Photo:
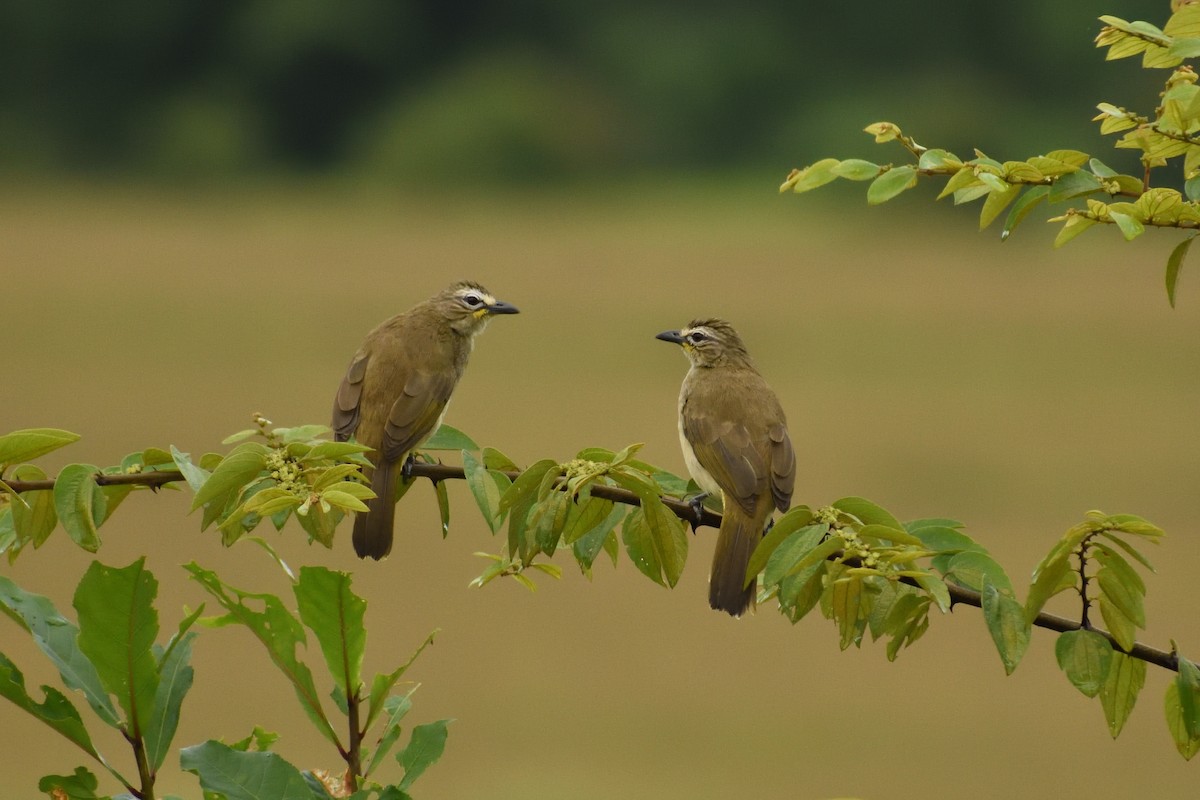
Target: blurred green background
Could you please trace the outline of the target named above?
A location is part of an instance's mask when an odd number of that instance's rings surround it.
[[[1010,243],[974,232],[974,215],[932,205],[927,186],[881,209],[866,207],[860,185],[781,199],[774,189],[788,169],[828,155],[882,157],[860,129],[878,118],[899,122],[922,142],[1009,158],[1073,145],[1133,170],[1128,152],[1113,155],[1088,121],[1098,100],[1149,109],[1162,78],[1125,61],[1106,65],[1091,45],[1099,13],[1163,22],[1167,2],[797,4],[511,3],[112,2],[102,7],[18,0],[0,6],[0,141],[5,372],[0,430],[57,425],[85,436],[46,464],[107,463],[150,445],[204,453],[260,410],[280,424],[325,421],[341,370],[371,326],[463,276],[478,280],[524,312],[489,327],[446,420],[522,462],[643,440],[646,459],[682,472],[673,413],[685,362],[653,334],[705,314],[733,320],[783,401],[800,457],[796,501],[815,505],[864,494],[903,517],[962,518],[1020,582],[1056,538],[1090,508],[1142,514],[1168,530],[1149,589],[1146,641],[1200,655],[1193,586],[1200,563],[1196,398],[1200,388],[1200,296],[1186,266],[1177,311],[1167,308],[1160,270],[1177,236],[1149,234],[1132,246],[1100,230],[1057,252],[1036,214]],[[892,665],[877,646],[839,654],[833,627],[814,616],[793,628],[768,607],[737,623],[705,607],[712,530],[700,532],[677,590],[657,588],[624,562],[587,580],[571,571],[532,594],[510,582],[466,588],[485,563],[471,553],[497,549],[462,485],[452,485],[453,531],[442,541],[430,487],[418,485],[398,510],[398,546],[383,564],[358,563],[342,533],[333,552],[306,545],[295,527],[276,540],[288,561],[354,570],[356,589],[368,599],[368,670],[397,664],[436,626],[443,633],[408,675],[421,683],[411,721],[455,717],[445,758],[417,784],[419,798],[721,798],[743,793],[805,797],[1188,797],[1197,776],[1174,752],[1161,715],[1167,675],[1156,668],[1121,740],[1110,741],[1098,704],[1078,696],[1053,665],[1053,636],[1039,632],[1019,672],[1007,679],[975,609],[956,610]],[[256,723],[284,734],[277,750],[302,768],[338,766],[244,630],[209,631],[196,643],[196,681],[175,743],[242,738]],[[164,631],[205,598],[177,566],[193,559],[246,590],[289,591],[257,548],[222,549],[178,494],[134,495],[104,531],[103,562],[123,566],[145,551],[162,584],[158,606]],[[29,717],[0,706],[0,765],[6,797],[35,797],[36,777],[84,762]],[[44,548],[0,569],[69,610],[71,590],[90,560],[57,533]],[[33,685],[59,680],[13,625],[0,640]],[[199,787],[171,766],[159,788],[193,798]],[[124,767],[121,743],[98,734],[99,746]]]

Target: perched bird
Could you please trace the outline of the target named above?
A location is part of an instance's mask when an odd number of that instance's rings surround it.
[[[370,485],[377,497],[367,502],[369,511],[357,513],[353,530],[353,546],[360,557],[384,558],[392,547],[396,467],[438,429],[452,394],[466,366],[476,336],[494,315],[519,313],[515,306],[497,299],[477,283],[465,281],[453,285],[407,311],[389,319],[370,332],[355,355],[337,391],[333,409],[332,427],[339,442],[353,437],[374,450],[369,456],[375,465]]]
[[[692,477],[705,493],[695,500],[697,509],[707,495],[720,495],[723,505],[723,518],[719,531],[710,578],[709,605],[738,617],[752,605],[756,593],[752,577],[747,585],[746,572],[752,555],[775,508],[785,512],[789,506],[795,480],[795,458],[781,404],[752,362],[738,334],[730,324],[720,319],[693,320],[685,329],[661,332],[656,338],[681,345],[692,366],[682,384],[679,400],[679,435],[685,463]]]

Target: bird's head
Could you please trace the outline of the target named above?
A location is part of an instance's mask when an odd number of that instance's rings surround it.
[[[718,319],[693,320],[687,327],[677,330],[665,331],[657,335],[658,339],[679,344],[691,363],[698,367],[710,367],[726,364],[749,363],[749,357],[745,347],[736,331],[728,322]]]
[[[456,333],[466,336],[472,336],[483,330],[489,320],[495,315],[512,314],[518,313],[518,309],[509,303],[499,300],[478,283],[467,281],[461,281],[449,287],[434,299],[435,306]]]

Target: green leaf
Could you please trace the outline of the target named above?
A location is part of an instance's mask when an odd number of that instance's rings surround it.
[[[56,479],[54,491],[54,505],[58,519],[73,541],[88,552],[96,552],[100,545],[96,521],[103,519],[105,499],[95,483],[95,475],[100,471],[96,466],[84,464],[72,464],[63,468]]]
[[[1172,308],[1175,306],[1175,295],[1180,271],[1184,260],[1195,236],[1193,233],[1174,247],[1168,259],[1165,276],[1165,283],[1169,302]]]
[[[57,524],[57,515],[55,511],[53,491],[31,491],[21,493],[20,497],[25,502],[15,502],[11,504],[14,529],[21,543],[29,542],[36,548],[41,546]],[[46,473],[37,466],[25,464],[16,468],[13,474],[17,480],[42,480],[46,478]]]
[[[625,505],[611,504],[612,508],[603,521],[586,533],[580,535],[572,544],[573,553],[584,574],[589,574],[596,557],[602,549],[606,549],[616,563],[616,555],[619,551],[613,531],[622,521],[628,512]]]
[[[831,505],[842,512],[852,515],[864,525],[877,524],[897,529],[904,530],[904,526],[893,516],[883,508],[862,497],[851,496],[839,499]]]
[[[986,582],[995,588],[1010,595],[1014,592],[1011,581],[999,563],[988,554],[978,551],[964,551],[955,555],[949,560],[946,577],[961,585],[981,592]]]
[[[364,729],[370,728],[380,713],[384,711],[388,695],[394,686],[426,648],[432,644],[438,631],[435,630],[429,634],[423,642],[412,654],[406,662],[398,667],[390,673],[375,675],[372,681],[368,704],[368,714]]]
[[[118,727],[119,721],[116,710],[102,684],[94,665],[78,647],[78,628],[60,614],[48,598],[24,591],[5,576],[0,575],[0,609],[19,625],[29,631],[38,647],[53,662],[66,686],[71,689],[81,691],[97,715],[108,725]]]
[[[1050,188],[1047,199],[1050,203],[1057,203],[1070,199],[1101,191],[1102,186],[1098,178],[1091,173],[1083,170],[1076,170],[1059,176]]]
[[[1138,591],[1137,587],[1126,584],[1119,573],[1111,567],[1105,567],[1096,574],[1096,581],[1104,597],[1140,628],[1145,628],[1146,622],[1143,601],[1143,595]]]
[[[0,472],[10,465],[34,459],[78,440],[81,436],[64,430],[49,428],[32,428],[14,431],[0,437]]]
[[[519,472],[521,471],[517,464],[499,450],[491,447],[483,447],[481,454],[484,466],[489,469],[504,472]]]
[[[573,544],[586,534],[599,526],[607,520],[611,514],[614,506],[613,501],[589,495],[580,502],[573,505],[563,530],[562,541],[566,544]]]
[[[48,775],[41,778],[38,784],[38,790],[57,800],[61,798],[65,800],[110,800],[110,798],[101,798],[96,792],[99,784],[96,776],[84,767],[76,767],[74,773],[68,776],[58,775]],[[122,799],[130,796],[125,794]]]
[[[796,193],[802,193],[822,186],[836,179],[833,169],[840,163],[838,159],[825,158],[801,170],[796,170],[780,188],[781,192],[790,190]]]
[[[45,699],[39,704],[27,693],[23,674],[7,656],[0,652],[0,694],[18,707],[40,720],[91,755],[97,755],[80,715],[73,705],[62,693],[50,686],[41,686]]]
[[[444,750],[448,733],[447,726],[451,720],[444,719],[432,723],[416,726],[413,730],[409,744],[397,756],[397,761],[403,766],[405,773],[399,785],[400,791],[405,791],[431,766],[439,760]]]
[[[1008,184],[999,179],[1003,187],[993,189],[988,194],[980,213],[979,226],[980,231],[986,229],[999,215],[1021,192],[1023,187],[1019,184]]]
[[[299,581],[293,586],[301,621],[316,635],[330,673],[335,683],[348,697],[356,694],[361,684],[361,669],[366,640],[364,621],[366,602],[351,591],[351,576],[344,572],[337,572],[318,566],[311,567],[305,566],[300,569]]]
[[[762,540],[758,544],[753,552],[747,568],[746,584],[748,584],[752,578],[762,572],[777,547],[801,528],[807,526],[812,522],[813,514],[809,508],[801,506],[790,510],[781,517]]]
[[[1070,570],[1070,563],[1068,559],[1069,550],[1057,558],[1045,563],[1037,574],[1026,600],[1026,615],[1031,622],[1041,610],[1050,597],[1064,589],[1063,580]]]
[[[1187,722],[1184,718],[1181,701],[1180,689],[1177,680],[1168,684],[1165,699],[1165,713],[1168,727],[1178,750],[1185,760],[1190,760],[1200,749],[1200,737],[1189,737]]]
[[[559,468],[558,463],[551,459],[541,459],[519,475],[512,485],[500,498],[499,505],[501,513],[508,512],[519,504],[526,504],[532,499],[536,499],[538,490],[544,478],[550,470]]]
[[[204,485],[210,477],[210,472],[192,463],[189,454],[180,452],[172,445],[171,450],[172,459],[193,492],[198,492]]]
[[[1125,239],[1129,241],[1144,233],[1145,229],[1144,224],[1136,218],[1130,215],[1110,210],[1109,215],[1121,231]]]
[[[1145,680],[1146,662],[1118,651],[1114,651],[1106,680],[1100,692],[1101,702],[1111,735],[1116,739],[1132,711]]]
[[[873,179],[880,174],[881,166],[861,159],[848,159],[840,162],[837,166],[833,167],[832,172],[839,177],[850,180],[859,181]]]
[[[242,623],[265,646],[272,661],[291,683],[302,708],[323,736],[332,743],[338,745],[338,739],[323,711],[310,669],[296,657],[296,647],[307,640],[300,622],[283,605],[279,598],[271,594],[243,592],[222,582],[214,572],[202,568],[193,562],[184,567],[195,580],[227,610],[227,616],[216,619],[216,624]],[[244,603],[248,599],[263,607],[261,611],[249,607]]]
[[[1068,214],[1065,223],[1054,242],[1054,247],[1061,247],[1091,227],[1097,224],[1097,220],[1088,217],[1082,214]]]
[[[912,166],[906,165],[892,168],[880,175],[869,186],[867,192],[867,202],[872,205],[884,203],[906,190],[916,185],[916,172]]]
[[[1107,639],[1097,632],[1088,630],[1076,630],[1063,633],[1058,637],[1055,648],[1058,664],[1073,685],[1083,694],[1088,697],[1095,697],[1104,686],[1111,668],[1113,651]]]
[[[861,526],[858,531],[860,537],[885,545],[904,545],[924,549],[923,542],[917,537],[909,533],[901,527],[872,523]]]
[[[73,603],[79,618],[79,648],[95,666],[102,684],[113,695],[124,712],[130,735],[140,738],[150,726],[159,684],[158,668],[152,649],[158,630],[158,615],[152,604],[157,594],[157,580],[144,566],[144,557],[123,568],[113,568],[94,561],[77,586]]]
[[[314,800],[316,796],[298,769],[273,752],[243,752],[216,741],[210,740],[201,744],[181,749],[180,764],[183,770],[196,774],[204,791],[222,796],[227,800]]]
[[[491,472],[468,450],[462,450],[462,456],[466,482],[484,518],[493,534],[497,533],[504,519],[500,509],[501,486]]]
[[[1121,648],[1127,651],[1131,650],[1136,642],[1136,624],[1105,596],[1101,596],[1098,602],[1099,608],[1106,627]]]
[[[1006,240],[1017,227],[1032,211],[1038,205],[1046,199],[1050,191],[1050,186],[1035,186],[1025,191],[1011,208],[1002,230],[1001,239]]]
[[[779,543],[772,548],[763,567],[765,585],[770,586],[777,584],[790,574],[795,574],[798,563],[805,558],[820,544],[828,529],[824,523],[817,523],[789,532]],[[828,555],[840,549],[842,543],[838,537],[831,537],[825,542],[830,542]],[[819,564],[824,561],[825,556],[819,556],[807,562]],[[787,518],[786,514],[770,533],[774,534]],[[785,529],[792,527],[790,522]],[[756,548],[755,556],[759,552]]]
[[[479,451],[479,445],[467,435],[461,431],[443,423],[434,434],[419,447],[420,450],[462,450]]]
[[[943,149],[932,148],[923,152],[919,158],[918,167],[923,170],[958,169],[962,167],[962,163],[957,157]]]
[[[235,450],[223,459],[195,495],[191,507],[192,511],[211,502],[222,507],[243,490],[243,488],[257,479],[266,467],[266,448],[260,445],[254,449]]]
[[[990,634],[996,646],[1007,674],[1011,675],[1018,665],[1027,649],[1031,638],[1031,626],[1024,614],[1024,610],[1021,604],[1007,593],[1003,593],[992,583],[990,574],[984,573],[982,579],[982,612]]]
[[[1177,650],[1178,672],[1174,682],[1179,694],[1179,698],[1181,721],[1185,731],[1191,740],[1200,739],[1200,669],[1191,661],[1179,655]]]
[[[538,550],[550,556],[554,554],[559,542],[571,508],[573,504],[569,495],[562,491],[555,491],[535,506],[530,515],[529,525],[532,531],[532,536]]]
[[[410,696],[415,687],[408,694],[388,697],[382,707],[384,715],[384,726],[378,737],[378,742],[372,754],[364,774],[370,776],[386,756],[390,752],[401,733],[400,723],[411,709],[412,703]]]
[[[685,524],[667,509],[656,496],[652,502],[643,501],[643,505],[630,513],[622,527],[623,538],[628,554],[640,571],[661,585],[674,587],[680,577],[686,559],[688,544]]]
[[[437,481],[434,486],[436,499],[438,505],[442,536],[445,538],[448,536],[450,523],[450,506],[448,494],[448,488],[445,481]]]
[[[160,768],[171,749],[171,744],[177,729],[182,701],[192,686],[194,672],[190,664],[192,642],[195,638],[195,633],[186,633],[177,639],[167,653],[155,654],[158,662],[159,680],[155,700],[148,727],[144,732],[147,757],[154,772]]]

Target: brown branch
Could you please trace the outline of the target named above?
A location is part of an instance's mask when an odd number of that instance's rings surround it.
[[[1105,637],[1114,648],[1140,660],[1174,671],[1179,671],[1177,654],[1137,642],[1127,651],[1118,644],[1112,635],[1101,629],[1090,627],[1089,629]],[[168,483],[180,481],[184,479],[180,471],[168,470],[131,474],[109,475],[97,474],[96,479],[98,485],[144,485],[156,488]],[[679,518],[694,525],[719,528],[722,518],[720,514],[709,509],[702,509],[699,519],[690,503],[664,495],[661,502]],[[464,468],[438,463],[433,464],[415,461],[410,464],[410,476],[423,477],[435,482],[447,480],[465,480]],[[1078,621],[1041,611],[1030,623],[1034,626],[1057,632],[1067,632],[1082,629]],[[632,492],[618,487],[602,484],[590,484],[591,495],[627,505],[640,505],[640,499]],[[979,592],[952,584],[947,584],[952,606],[958,604],[982,608],[982,598]],[[33,481],[7,481],[8,485],[17,492],[53,489],[54,479]],[[518,477],[520,472],[504,472],[511,479]],[[901,579],[906,583],[920,587],[915,580]]]

